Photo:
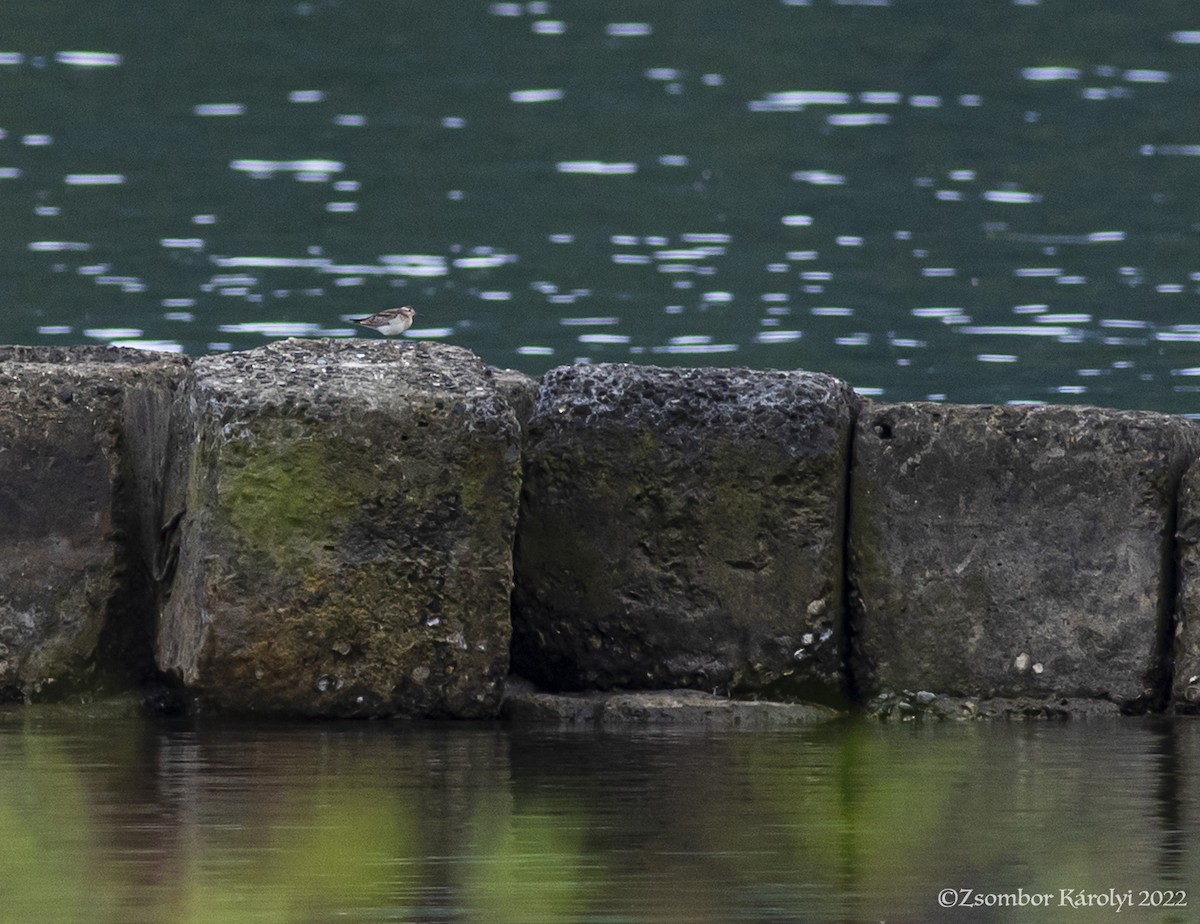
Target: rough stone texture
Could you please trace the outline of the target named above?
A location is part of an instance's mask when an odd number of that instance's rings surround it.
[[[1007,698],[1001,697],[985,699],[939,695],[924,691],[901,691],[882,694],[866,704],[866,715],[870,718],[885,721],[965,721],[988,720],[1051,720],[1117,718],[1123,715],[1122,706],[1109,700],[1065,697],[1046,699],[1027,697]]]
[[[859,415],[854,446],[850,510],[851,629],[854,643],[853,673],[864,695],[907,689],[962,696],[1108,699],[1129,710],[1159,706],[1166,695],[1166,651],[1173,608],[1172,535],[1176,492],[1182,473],[1200,448],[1200,433],[1187,420],[1159,414],[1079,407],[963,406],[920,404],[875,405]]]
[[[652,724],[701,728],[711,730],[753,730],[785,728],[832,720],[843,716],[837,710],[821,705],[731,699],[695,690],[594,692],[552,694],[540,691],[527,682],[513,679],[506,694],[502,710],[505,718],[524,724],[619,726]]]
[[[155,459],[155,435],[162,433],[152,408],[166,408],[187,366],[182,357],[99,347],[54,348],[2,346],[0,356],[0,700],[29,701],[85,698],[138,684],[153,670],[149,644],[152,548],[143,541],[155,528],[142,520],[154,515],[135,500],[144,489],[151,496]],[[148,426],[144,431],[136,427],[139,416]]]
[[[1175,711],[1195,714],[1200,712],[1200,460],[1187,470],[1180,487],[1177,535],[1179,596],[1178,601],[1178,621],[1174,642],[1174,668],[1172,698]]]
[[[519,481],[519,432],[515,416],[484,365],[467,350],[424,342],[285,340],[248,352],[200,359],[177,409],[180,443],[167,512],[179,514],[174,534],[178,549],[164,557],[175,576],[161,616],[157,653],[161,667],[178,677],[207,706],[227,711],[311,715],[494,716],[508,667],[511,554]]]
[[[523,430],[532,414],[536,400],[538,387],[537,380],[519,371],[508,369],[492,369],[497,387],[502,395],[509,401]]]
[[[843,521],[848,443],[858,399],[845,384],[828,376],[799,372],[757,372],[741,369],[672,369],[623,365],[559,367],[545,374],[528,428],[514,598],[514,669],[550,690],[681,687],[834,701],[843,691],[842,651]]]

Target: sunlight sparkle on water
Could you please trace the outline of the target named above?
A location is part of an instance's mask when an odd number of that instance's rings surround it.
[[[306,61],[338,55],[344,78],[326,85],[282,64],[269,35],[253,63],[227,57],[227,34],[196,24],[193,59],[172,62],[181,79],[160,89],[153,129],[127,88],[156,85],[161,47],[99,20],[71,42],[97,51],[45,51],[18,30],[0,53],[0,84],[23,88],[0,136],[0,180],[11,203],[13,291],[8,339],[102,339],[95,332],[139,331],[117,340],[174,346],[181,330],[187,350],[246,348],[273,336],[347,336],[328,322],[356,303],[413,302],[430,326],[416,330],[475,349],[489,361],[544,372],[538,357],[575,358],[583,335],[592,361],[733,362],[873,375],[889,399],[947,394],[950,400],[1074,395],[1048,372],[1136,362],[1131,391],[1111,376],[1088,376],[1096,400],[1178,404],[1171,371],[1193,366],[1177,354],[1194,343],[1200,266],[1177,244],[1195,234],[1184,204],[1200,195],[1187,163],[1200,156],[1197,138],[1162,136],[1164,118],[1186,125],[1189,50],[1200,32],[1143,10],[1135,22],[1152,39],[1123,59],[1096,59],[1095,12],[1071,5],[1008,3],[992,7],[998,36],[982,62],[966,7],[963,31],[948,34],[944,67],[915,69],[914,50],[940,21],[924,5],[865,0],[786,0],[739,13],[738,27],[702,54],[674,21],[616,21],[543,2],[488,2],[455,24],[431,23],[419,94],[385,33],[356,22],[346,8],[297,0],[287,42]],[[1032,346],[1000,381],[960,373],[1006,338]],[[1122,131],[1089,137],[1089,171],[1079,171],[1071,139],[1119,107]],[[94,95],[105,100],[102,124],[61,117]],[[794,68],[757,54],[764,40],[787,42]],[[895,35],[866,66],[859,37]],[[564,84],[563,55],[595,70]],[[888,352],[929,343],[924,363]],[[1114,4],[1114,22],[1134,24],[1133,14]],[[821,65],[823,53],[844,59],[845,69]],[[843,74],[876,73],[865,88]]]
[[[109,52],[83,51],[59,51],[53,57],[58,63],[74,67],[87,68],[115,67],[122,64],[123,59],[121,54]]]

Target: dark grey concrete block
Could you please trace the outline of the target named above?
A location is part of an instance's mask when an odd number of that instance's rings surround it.
[[[874,406],[860,414],[854,442],[849,543],[854,673],[864,694],[922,689],[948,695],[1104,698],[1134,709],[1160,703],[1165,693],[1166,650],[1173,608],[1172,530],[1176,492],[1182,473],[1200,449],[1200,432],[1186,419],[1159,414],[1080,407],[964,406],[918,403]]]
[[[186,361],[176,356],[96,347],[59,348],[0,346],[0,699],[23,701],[88,698],[141,683],[152,670],[149,643],[153,585],[154,492],[163,456],[165,410],[186,369]]]
[[[836,699],[842,692],[842,572],[847,449],[857,398],[845,384],[828,376],[801,372],[760,372],[741,369],[672,369],[625,365],[559,367],[544,376],[528,429],[514,599],[514,664],[518,671],[550,689],[686,687]]]

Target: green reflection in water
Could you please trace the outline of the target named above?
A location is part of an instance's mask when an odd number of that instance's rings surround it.
[[[420,841],[414,835],[414,806],[385,789],[349,789],[332,779],[312,782],[311,788],[298,788],[280,793],[280,801],[252,824],[231,823],[191,831],[182,859],[179,881],[184,886],[179,905],[184,921],[215,922],[319,920],[334,912],[353,915],[386,904],[391,890],[386,871],[391,865],[420,857]]]
[[[1099,892],[1185,889],[1200,879],[1195,843],[1200,830],[1195,768],[1200,762],[1200,725],[1183,722],[912,726],[848,723],[787,733],[558,732],[490,726],[365,723],[335,725],[175,724],[65,718],[61,710],[33,709],[0,714],[0,920],[243,922],[355,920],[500,922],[961,921],[968,912],[937,907],[940,889],[1052,893],[1054,907],[973,909],[970,919],[997,922],[1097,920],[1096,911],[1066,910],[1057,902],[1061,889]],[[1127,909],[1120,920],[1183,923],[1189,909]]]
[[[485,808],[476,817],[475,847],[469,873],[463,883],[463,899],[467,920],[500,924],[569,921],[574,911],[589,904],[587,884],[584,880],[584,818],[567,804],[527,805],[509,817]]]
[[[86,789],[59,741],[35,736],[14,742],[5,740],[4,764],[17,767],[20,785],[14,785],[6,771],[0,794],[0,865],[4,882],[3,913],[14,916],[10,920],[66,920],[78,909],[92,907],[101,920],[113,910],[103,890],[93,894],[78,862],[92,855],[91,828],[79,823],[89,815]]]
[[[1063,889],[1078,894],[1180,889],[1197,875],[1196,857],[1180,855],[1171,840],[1183,797],[1171,776],[1157,778],[1159,790],[1167,789],[1166,802],[1152,800],[1158,731],[1152,726],[1118,728],[1102,723],[1078,723],[1070,727],[1020,724],[1014,726],[914,728],[856,725],[842,729],[823,773],[806,760],[785,768],[773,748],[756,752],[753,771],[756,789],[786,833],[782,839],[795,867],[810,872],[853,911],[849,920],[962,920],[963,910],[940,910],[934,901],[942,888],[988,893],[1044,893],[1054,896],[1046,908],[1015,907],[980,910],[988,921],[1064,920]],[[1186,909],[1134,908],[1133,920],[1186,921]],[[1189,795],[1187,813],[1195,825],[1195,794]],[[1176,819],[1171,827],[1160,825],[1164,808]],[[1188,729],[1187,746],[1195,760],[1195,733]],[[1121,754],[1113,752],[1112,732],[1120,732]],[[1173,731],[1164,736],[1173,750],[1178,744]]]

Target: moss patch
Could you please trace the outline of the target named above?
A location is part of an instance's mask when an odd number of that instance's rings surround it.
[[[359,497],[355,467],[347,458],[348,454],[319,440],[303,441],[264,438],[252,444],[230,444],[223,449],[217,499],[245,549],[270,558],[278,567],[299,570],[310,568],[327,555],[325,549],[334,543],[358,511]]]

